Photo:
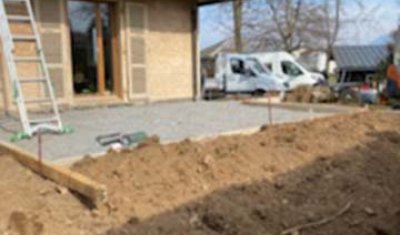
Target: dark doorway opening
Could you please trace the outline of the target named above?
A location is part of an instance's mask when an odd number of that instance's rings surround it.
[[[99,2],[81,1],[72,0],[68,2],[68,13],[70,26],[73,72],[73,86],[75,94],[79,95],[92,94],[97,94],[104,95],[113,93],[115,88],[114,78],[113,43],[113,8],[112,4]]]

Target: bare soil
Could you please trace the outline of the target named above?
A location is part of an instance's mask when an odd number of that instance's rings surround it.
[[[286,102],[299,103],[330,103],[336,101],[336,100],[333,94],[328,86],[318,86],[314,87],[304,85],[306,86],[300,86],[292,91],[293,92],[288,93],[285,99]]]
[[[88,158],[74,165],[72,169],[107,185],[109,192],[109,203],[99,210],[90,210],[76,196],[37,176],[20,166],[6,155],[0,157],[0,231],[7,231],[11,234],[35,235],[50,234],[102,234],[115,235],[124,234],[203,235],[207,234],[236,235],[277,235],[289,228],[328,219],[326,223],[294,231],[291,235],[303,234],[312,235],[352,235],[356,234],[377,235],[398,235],[400,230],[400,114],[379,112],[333,117],[297,124],[288,124],[264,128],[258,133],[247,136],[234,136],[196,142],[187,141],[166,145],[159,144],[156,138],[150,139],[135,149],[118,153],[112,153],[97,159]],[[24,224],[25,231],[18,231],[18,224]],[[348,208],[342,213],[338,214],[344,207]]]
[[[0,153],[0,234],[17,235],[41,235],[46,234],[50,235],[61,234],[81,234],[81,231],[90,231],[92,227],[97,226],[96,221],[91,215],[91,211],[73,194],[66,189],[57,185],[52,182],[42,178],[21,165],[11,157],[4,153]]]

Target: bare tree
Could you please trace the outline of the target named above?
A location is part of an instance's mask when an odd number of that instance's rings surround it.
[[[333,47],[338,39],[339,32],[341,27],[342,17],[341,11],[342,7],[342,0],[324,0],[322,3],[322,14],[320,19],[322,24],[320,29],[320,33],[323,44],[323,48],[325,52],[327,58],[325,67],[327,72],[331,69],[329,67],[330,65],[330,58],[333,57]]]
[[[243,5],[243,1],[245,0],[235,0],[231,3],[233,4],[233,8],[234,28],[234,33],[235,47],[236,51],[240,53],[241,52],[243,51],[242,29],[242,23]]]
[[[357,29],[358,23],[362,21],[364,26],[369,20],[372,24],[374,20],[374,12],[378,9],[369,7],[371,11],[367,11],[362,0],[290,0],[235,0],[233,4],[222,4],[221,10],[221,22],[222,28],[229,34],[228,38],[234,38],[231,44],[231,48],[236,48],[236,51],[284,50],[291,53],[301,49],[312,51],[324,52],[327,56],[326,69],[329,70],[329,58],[332,57],[334,45],[341,39],[340,37],[346,29],[350,29],[353,34]],[[234,21],[233,24],[227,21],[233,17]],[[224,14],[230,16],[227,18],[222,16]]]
[[[233,51],[239,52],[243,52],[247,49],[248,37],[245,36],[250,32],[247,28],[249,20],[249,16],[254,16],[253,12],[250,12],[251,9],[248,7],[252,5],[253,1],[245,0],[233,0],[232,2],[226,3],[220,3],[220,13],[217,19],[218,23],[215,29],[222,33],[226,35],[227,41],[229,38],[229,43],[225,44],[228,46],[228,50]]]
[[[310,37],[308,28],[311,22],[310,17],[312,14],[314,6],[310,0],[263,0],[262,4],[255,4],[252,10],[247,10],[254,16],[252,17],[245,16],[243,24],[244,28],[246,31],[246,35],[250,35],[250,39],[255,47],[274,50],[284,50],[291,53],[304,47],[307,45]]]
[[[289,52],[293,52],[301,47],[302,41],[300,25],[300,20],[303,3],[303,0],[266,0],[272,16],[272,20],[276,27],[276,30],[279,35],[282,44],[284,49]]]

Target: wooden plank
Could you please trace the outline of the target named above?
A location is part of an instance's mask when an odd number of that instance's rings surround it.
[[[107,199],[107,191],[105,186],[94,181],[80,174],[63,167],[51,165],[47,163],[43,162],[39,162],[38,157],[30,153],[11,144],[4,142],[0,142],[0,148],[4,149],[16,160],[21,164],[26,167],[38,174],[48,179],[73,191],[78,193],[91,201],[94,206],[98,207],[105,203]]]
[[[123,99],[123,94],[121,76],[121,72],[122,68],[120,60],[120,55],[122,54],[120,51],[120,43],[119,45],[120,39],[120,24],[118,14],[119,4],[122,4],[120,3],[115,3],[113,4],[109,4],[111,11],[111,22],[112,44],[112,61],[113,79],[114,89],[113,93],[117,95],[119,98]]]

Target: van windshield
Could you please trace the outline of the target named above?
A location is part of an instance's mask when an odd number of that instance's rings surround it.
[[[270,71],[261,64],[257,59],[253,58],[249,58],[245,61],[248,63],[248,67],[255,72],[259,74],[270,74]]]
[[[285,74],[290,76],[293,77],[297,77],[304,74],[303,73],[302,70],[295,64],[290,61],[283,61],[281,62],[282,70]]]

